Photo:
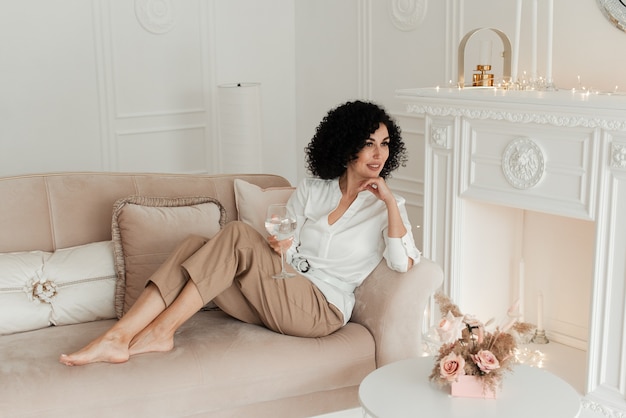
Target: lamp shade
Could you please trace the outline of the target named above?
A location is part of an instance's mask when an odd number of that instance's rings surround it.
[[[234,174],[249,173],[261,173],[262,161],[262,134],[261,111],[261,83],[233,83],[218,85],[218,92],[220,171],[224,173]]]

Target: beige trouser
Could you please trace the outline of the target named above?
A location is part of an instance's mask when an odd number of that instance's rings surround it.
[[[239,221],[229,223],[211,240],[197,236],[190,236],[180,244],[150,279],[158,288],[167,306],[172,303],[190,278],[196,286],[205,304],[212,301],[226,313],[244,322],[265,326],[273,331],[294,336],[313,337],[326,336],[343,326],[343,315],[336,307],[328,303],[319,289],[307,279],[299,274],[287,279],[275,279],[271,276],[280,270],[280,255],[275,253],[260,234],[253,228]],[[289,272],[295,272],[288,265]]]

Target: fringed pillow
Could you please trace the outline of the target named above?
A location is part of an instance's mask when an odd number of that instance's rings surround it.
[[[220,202],[210,197],[190,197],[168,198],[136,196],[119,199],[114,205],[112,223],[112,233],[115,252],[115,264],[117,275],[117,281],[115,295],[115,313],[119,319],[128,311],[145,287],[148,279],[165,260],[181,240],[192,234],[211,238],[224,226],[226,213]]]

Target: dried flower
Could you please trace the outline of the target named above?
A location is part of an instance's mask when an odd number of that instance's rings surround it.
[[[463,315],[457,305],[451,302],[447,296],[440,292],[434,295],[443,317],[437,330],[441,337],[442,343],[431,374],[430,379],[441,385],[449,384],[461,375],[472,375],[477,376],[482,380],[484,387],[494,390],[500,383],[505,372],[510,371],[512,365],[515,360],[514,353],[516,346],[516,339],[507,332],[510,328],[514,328],[518,323],[509,321],[502,330],[498,327],[492,330],[486,329],[493,319],[484,324],[472,315]],[[508,313],[515,312],[514,306]]]

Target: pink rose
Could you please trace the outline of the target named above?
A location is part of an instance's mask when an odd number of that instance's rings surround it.
[[[437,329],[436,329],[442,343],[446,344],[451,343],[458,339],[462,338],[462,332],[465,327],[463,323],[463,317],[454,317],[449,310],[446,317],[442,318]]]
[[[450,382],[457,380],[458,376],[464,375],[465,359],[461,356],[451,352],[445,357],[440,361],[440,376]]]
[[[498,369],[500,365],[498,360],[492,352],[488,350],[481,350],[477,353],[471,355],[473,361],[474,361],[481,371],[488,373],[493,370]]]

